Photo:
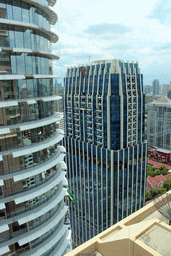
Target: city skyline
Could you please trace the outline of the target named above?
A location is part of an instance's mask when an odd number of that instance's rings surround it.
[[[161,84],[170,82],[171,78],[170,71],[171,67],[170,60],[171,55],[170,36],[171,29],[169,25],[169,1],[158,1],[154,0],[148,1],[146,0],[137,4],[136,0],[127,1],[123,1],[115,3],[109,0],[106,1],[102,0],[91,1],[87,0],[83,1],[76,1],[72,2],[67,0],[65,1],[58,1],[58,8],[59,18],[57,26],[55,27],[59,35],[59,43],[53,47],[53,51],[60,57],[59,61],[55,63],[55,74],[60,74],[63,83],[66,67],[73,65],[80,65],[89,63],[89,55],[91,61],[102,59],[119,58],[125,61],[129,60],[135,61],[139,61],[144,78],[144,84],[151,84],[154,79],[159,79]]]

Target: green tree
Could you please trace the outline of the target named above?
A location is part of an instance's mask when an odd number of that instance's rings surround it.
[[[146,191],[145,197],[145,201],[151,200],[152,198],[152,196],[150,192],[148,191]]]
[[[156,189],[152,190],[151,194],[153,198],[158,194],[159,194],[159,188],[154,188]]]
[[[159,194],[163,194],[167,192],[167,189],[163,187],[162,186],[159,190]]]
[[[147,170],[147,177],[150,176],[154,177],[155,176],[153,171],[151,171]]]
[[[168,172],[165,166],[163,165],[161,165],[159,169],[161,174],[164,175],[168,174]]]
[[[168,179],[167,181],[166,179],[163,185],[163,187],[167,189],[167,191],[171,189],[171,179]]]
[[[162,174],[161,173],[159,169],[155,169],[156,174],[158,175]]]
[[[147,165],[147,171],[152,171],[153,169],[151,165]]]

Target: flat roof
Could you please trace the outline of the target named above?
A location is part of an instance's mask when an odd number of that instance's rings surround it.
[[[163,227],[159,226],[160,225],[155,224],[139,237],[137,238],[147,245],[152,248],[156,251],[160,253],[162,256],[166,256],[171,255],[171,232],[170,232]]]

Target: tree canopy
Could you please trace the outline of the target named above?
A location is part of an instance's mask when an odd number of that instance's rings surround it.
[[[168,179],[164,181],[163,187],[167,189],[167,191],[171,189],[171,179]]]

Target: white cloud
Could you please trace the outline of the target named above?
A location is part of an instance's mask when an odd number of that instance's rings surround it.
[[[116,2],[111,0],[77,0],[73,1],[67,0],[59,0],[54,9],[58,12],[58,22],[55,26],[54,30],[59,36],[59,42],[53,46],[53,52],[60,56],[60,60],[55,63],[55,73],[60,72],[62,78],[66,71],[66,66],[71,66],[75,64],[85,64],[89,62],[89,55],[92,61],[97,59],[112,58],[116,57],[125,60],[139,61],[141,71],[144,75],[144,82],[148,83],[157,77],[163,81],[169,82],[171,77],[168,73],[170,66],[170,40],[171,28],[168,23],[169,9],[168,0],[164,1],[148,0],[141,1],[133,0],[127,1],[125,0]]]

